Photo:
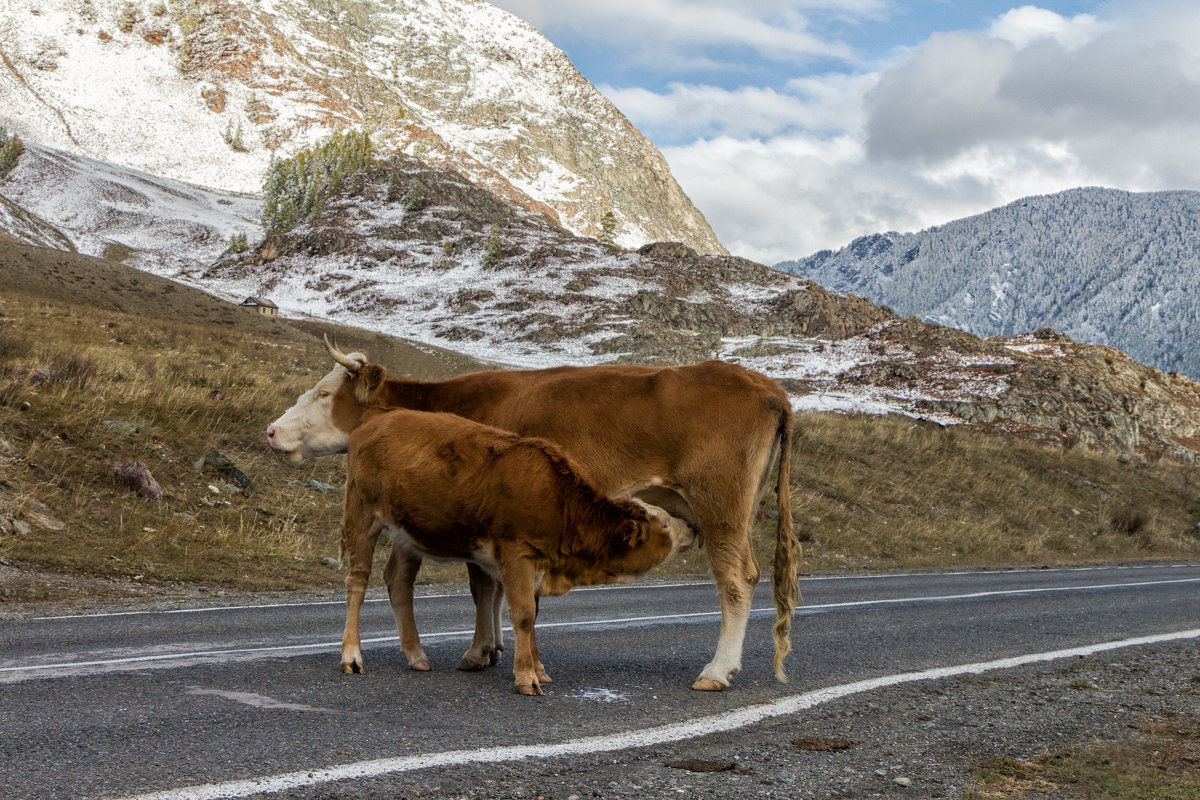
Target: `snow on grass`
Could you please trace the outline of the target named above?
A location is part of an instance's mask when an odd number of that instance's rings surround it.
[[[32,142],[26,142],[26,152],[0,189],[5,196],[63,231],[82,254],[102,256],[114,243],[144,252],[141,267],[168,277],[177,277],[181,269],[209,264],[227,248],[232,235],[244,232],[251,244],[259,239],[260,201],[256,198],[210,191],[137,172],[86,157],[54,150]]]

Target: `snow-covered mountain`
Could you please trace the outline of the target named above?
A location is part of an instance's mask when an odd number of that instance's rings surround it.
[[[661,154],[578,72],[563,53],[520,19],[480,0],[142,0],[10,0],[1,5],[0,125],[32,141],[165,177],[228,192],[257,193],[270,158],[289,156],[333,131],[352,126],[371,130],[379,150],[403,150],[433,165],[450,166],[507,201],[545,215],[572,232],[595,237],[611,211],[618,243],[631,248],[652,241],[681,241],[703,253],[725,253],[709,226],[678,186]]]
[[[1137,193],[1086,187],[1048,196],[1029,197],[986,213],[914,233],[883,233],[860,238],[836,252],[822,251],[801,260],[782,262],[775,267],[816,280],[831,290],[858,294],[899,312],[984,335],[1012,336],[1049,326],[1078,340],[1117,347],[1143,363],[1200,378],[1200,191]]]

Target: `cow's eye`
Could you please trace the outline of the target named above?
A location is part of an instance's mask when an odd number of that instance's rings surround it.
[[[326,390],[322,390],[318,392],[318,397],[320,398],[324,398],[330,396],[330,392]]]

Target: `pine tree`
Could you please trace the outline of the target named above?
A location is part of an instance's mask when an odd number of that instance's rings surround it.
[[[17,163],[24,150],[23,142],[15,133],[9,137],[4,129],[0,127],[0,178],[7,177]]]
[[[605,213],[601,219],[601,232],[598,240],[607,249],[615,249],[615,244],[614,242],[617,224],[615,216],[611,209]]]
[[[415,212],[421,210],[425,204],[425,188],[423,183],[418,179],[414,177],[410,181],[408,188],[402,200],[403,208],[408,212]]]
[[[369,135],[365,132],[349,131],[345,133],[337,133],[311,148],[302,151],[288,159],[272,159],[264,181],[263,225],[268,233],[288,230],[302,220],[316,218],[321,214],[328,199],[341,190],[345,177],[370,170],[373,163],[373,150]]]
[[[489,229],[484,244],[484,251],[481,260],[481,266],[486,269],[490,269],[495,267],[503,256],[503,244],[500,237],[500,228],[498,224],[494,223]]]

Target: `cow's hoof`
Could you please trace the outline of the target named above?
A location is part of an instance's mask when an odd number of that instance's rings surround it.
[[[548,684],[553,682],[549,675],[543,671],[538,674],[538,682],[542,684]]]
[[[717,680],[709,678],[698,678],[692,686],[692,690],[718,692],[723,690],[727,687]]]
[[[410,662],[409,666],[411,670],[427,672],[433,669],[430,663],[427,659],[420,659],[414,662]]]
[[[543,695],[543,692],[538,684],[520,684],[516,686],[517,692],[522,695],[529,696],[539,696]]]
[[[464,655],[455,669],[462,671],[479,671],[493,664],[495,660],[490,660],[487,655],[480,656],[470,655]]]
[[[361,662],[345,662],[341,664],[341,671],[347,674],[364,674],[364,669]]]

